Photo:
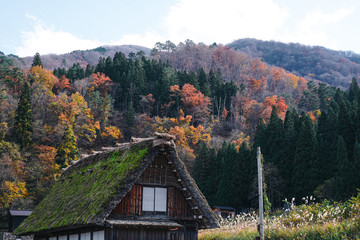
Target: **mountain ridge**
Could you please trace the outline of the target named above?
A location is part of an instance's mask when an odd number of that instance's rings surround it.
[[[297,43],[285,43],[273,41],[265,41],[248,38],[235,40],[234,42],[227,44],[227,46],[251,56],[260,58],[265,62],[269,64],[284,68],[286,70],[309,79],[318,80],[343,89],[349,86],[353,77],[358,78],[360,77],[360,55],[350,51],[339,51],[330,49],[320,46],[309,46]]]
[[[85,68],[88,63],[92,66],[97,64],[100,57],[104,57],[105,58],[109,57],[113,58],[116,52],[122,52],[127,55],[132,52],[134,53],[142,51],[146,54],[144,55],[149,55],[150,49],[142,46],[134,45],[128,44],[130,45],[104,45],[93,49],[83,50],[75,50],[69,53],[59,54],[51,54],[41,55],[41,57],[43,64],[46,69],[53,70],[57,68],[69,68],[74,64],[79,63],[81,67]],[[6,57],[14,60],[20,67],[26,69],[30,69],[33,60],[32,56],[21,58],[15,55],[11,54]]]

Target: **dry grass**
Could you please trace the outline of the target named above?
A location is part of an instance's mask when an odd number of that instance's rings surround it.
[[[309,201],[302,205],[298,206],[292,206],[292,209],[270,217],[266,220],[265,227],[265,235],[267,239],[360,239],[360,195],[344,203],[335,203],[331,204],[327,201],[321,203],[309,203]],[[199,232],[199,240],[230,239],[254,239],[259,236],[257,230],[258,217],[256,212],[237,215],[235,219],[230,220],[224,219],[221,220],[221,229],[203,230]]]

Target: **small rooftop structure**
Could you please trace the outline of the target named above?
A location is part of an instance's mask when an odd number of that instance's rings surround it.
[[[236,215],[236,209],[232,207],[226,206],[215,206],[212,208],[215,213],[220,217],[225,218],[234,218]]]
[[[32,213],[32,211],[26,210],[9,210],[9,232],[13,232],[22,222],[23,221]]]

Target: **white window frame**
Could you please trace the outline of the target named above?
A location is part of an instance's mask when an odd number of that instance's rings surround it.
[[[165,187],[157,187],[143,186],[142,203],[142,211],[149,212],[159,212],[166,213],[167,211],[167,188]]]

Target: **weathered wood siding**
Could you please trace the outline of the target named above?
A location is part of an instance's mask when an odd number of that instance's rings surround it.
[[[192,210],[184,196],[184,195],[180,189],[176,187],[168,187],[168,211],[167,213],[169,218],[188,219],[192,219],[194,215]]]
[[[141,216],[142,200],[142,186],[135,184],[131,189],[115,208],[113,210],[111,214],[111,217],[115,218],[123,216]]]
[[[109,217],[114,218],[120,218],[126,216],[142,216],[142,186],[156,186],[167,187],[167,209],[166,216],[173,219],[193,219],[194,214],[183,193],[176,174],[172,169],[165,155],[160,155],[155,158],[153,162],[145,171],[128,193],[114,209]]]
[[[158,155],[150,165],[143,173],[137,181],[136,183],[139,184],[150,184],[165,186],[178,186],[180,189],[180,184],[178,183],[178,179],[175,171],[174,173],[172,167],[169,163],[166,155]]]

